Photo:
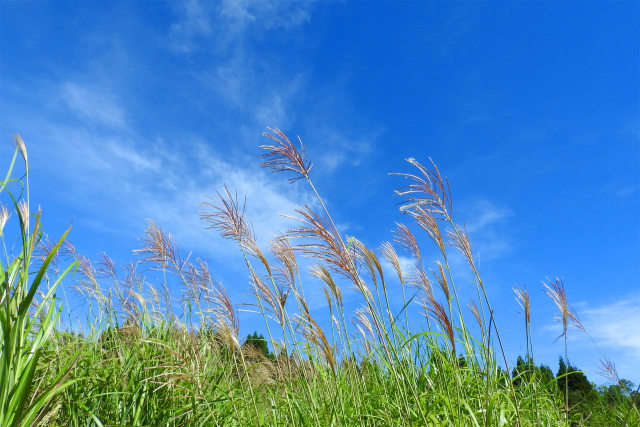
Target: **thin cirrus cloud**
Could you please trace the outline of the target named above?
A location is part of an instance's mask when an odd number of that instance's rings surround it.
[[[216,195],[225,185],[241,199],[247,198],[247,215],[252,221],[258,239],[264,244],[274,230],[285,230],[292,222],[279,214],[292,214],[296,206],[312,202],[300,187],[290,186],[284,177],[269,174],[258,167],[255,161],[249,164],[233,161],[196,136],[186,137],[180,150],[160,139],[150,141],[139,135],[128,123],[126,110],[114,95],[105,96],[106,91],[94,85],[87,86],[77,82],[67,81],[59,85],[63,92],[74,94],[66,102],[72,114],[63,118],[54,114],[31,121],[31,127],[38,132],[39,140],[29,143],[37,155],[47,159],[46,165],[56,165],[48,173],[65,175],[51,178],[60,183],[53,191],[59,191],[63,200],[71,205],[67,211],[73,213],[76,200],[82,200],[83,215],[99,214],[110,218],[110,230],[142,235],[145,220],[155,220],[180,241],[201,250],[219,255],[224,243],[213,233],[203,232],[204,223],[199,218],[200,205],[208,195]]]
[[[308,93],[311,85],[305,68],[284,67],[272,56],[269,62],[253,45],[250,38],[257,37],[257,27],[266,33],[273,29],[294,31],[310,19],[311,3],[286,4],[275,2],[221,2],[217,8],[204,9],[194,4],[192,8],[177,11],[176,23],[172,28],[188,26],[191,19],[196,21],[195,28],[202,27],[200,20],[207,19],[216,30],[225,34],[214,34],[208,31],[199,31],[196,37],[208,37],[215,41],[209,49],[219,58],[214,63],[192,71],[197,80],[225,103],[225,107],[233,110],[248,123],[255,123],[257,128],[273,125],[286,129],[296,123],[296,128],[313,129],[313,135],[300,135],[311,145],[323,148],[313,160],[321,171],[330,175],[345,165],[356,166],[368,155],[382,131],[373,129],[365,118],[358,118],[365,125],[338,129],[331,125],[340,114],[344,102],[339,90],[329,93],[323,93],[323,107],[314,106],[313,118],[309,119],[302,114],[296,103]],[[264,197],[269,194],[270,189],[266,188],[263,179],[259,182],[241,179],[237,181],[247,184],[240,193],[245,194],[257,191]],[[257,230],[285,226],[264,215],[253,222]],[[295,204],[278,201],[274,192],[273,203],[291,209]],[[322,305],[321,293],[311,305]],[[298,193],[295,199],[309,201],[303,198],[303,193]],[[326,99],[334,99],[330,106],[326,106]],[[246,32],[251,23],[251,36]],[[248,201],[253,198],[248,194]],[[188,43],[188,38],[182,42]]]
[[[37,138],[32,145],[41,155],[43,167],[53,174],[65,173],[54,180],[60,183],[53,191],[69,204],[82,199],[81,215],[94,217],[96,212],[110,216],[108,224],[98,221],[86,222],[105,231],[141,234],[144,219],[156,219],[177,237],[214,252],[218,246],[210,233],[202,233],[203,224],[197,211],[206,194],[212,195],[226,184],[232,191],[237,190],[240,198],[247,197],[247,215],[252,219],[258,238],[263,241],[270,237],[272,230],[286,229],[292,223],[278,214],[292,214],[295,207],[312,201],[301,187],[288,185],[283,177],[267,174],[256,166],[256,159],[234,161],[199,135],[181,135],[180,148],[166,141],[176,136],[173,130],[165,137],[147,137],[123,100],[130,98],[125,85],[115,85],[118,75],[91,79],[86,75],[76,79],[71,72],[60,82],[39,82],[44,92],[55,94],[60,102],[37,116],[27,113],[13,119],[16,127],[28,127]],[[229,101],[240,114],[229,123],[220,123],[221,128],[239,129],[234,145],[247,147],[255,144],[255,129],[264,129],[265,125],[287,126],[294,118],[292,103],[310,85],[301,71],[285,74],[261,72],[266,66],[243,35],[245,23],[254,20],[267,28],[293,28],[307,21],[310,5],[302,5],[287,9],[287,14],[280,15],[281,3],[266,2],[223,3],[215,6],[210,3],[189,2],[178,8],[176,21],[167,28],[168,37],[175,43],[196,43],[198,38],[212,38],[225,26],[234,28],[235,38],[227,42],[237,47],[230,56],[220,57],[213,51],[214,65],[204,70],[192,64],[186,72],[201,76],[200,83],[226,104],[214,101],[214,108],[228,108]],[[334,131],[332,140],[323,145],[325,151],[357,161],[354,153],[339,154],[350,149],[344,137]],[[36,111],[33,98],[23,97],[19,102],[25,106],[24,111]],[[157,129],[154,135],[164,135],[164,129]],[[331,113],[322,115],[330,123]],[[178,56],[188,52],[178,49]]]
[[[210,5],[206,3],[194,0],[177,3],[177,13],[180,17],[170,27],[168,34],[168,46],[172,49],[178,52],[187,53],[193,50],[196,45],[196,38],[210,36],[213,32],[213,27],[210,18]]]
[[[188,135],[182,139],[180,149],[161,138],[146,138],[121,100],[128,97],[127,93],[112,91],[109,81],[68,78],[51,86],[57,88],[67,112],[56,111],[39,118],[40,136],[49,141],[42,153],[74,180],[66,189],[68,202],[81,199],[88,213],[113,209],[113,228],[138,233],[145,218],[156,220],[179,239],[186,241],[195,248],[207,248],[213,252],[220,247],[209,233],[202,233],[202,224],[197,211],[206,194],[212,195],[226,184],[232,191],[237,190],[240,198],[247,197],[247,214],[253,221],[258,238],[263,242],[271,236],[271,231],[286,229],[291,223],[279,213],[291,214],[298,205],[311,202],[308,194],[299,186],[289,186],[282,177],[266,174],[251,162],[233,161],[198,135]],[[356,117],[355,124],[338,130],[334,118],[351,107],[338,93],[326,93],[327,101],[314,109],[313,119],[305,119],[294,106],[295,101],[309,90],[310,83],[303,68],[265,72],[268,67],[247,35],[247,26],[251,21],[267,29],[294,29],[310,20],[311,5],[302,4],[282,9],[282,4],[275,2],[226,2],[215,4],[191,1],[177,7],[175,21],[166,28],[171,50],[179,56],[207,44],[198,43],[202,37],[211,41],[226,28],[231,28],[232,39],[224,40],[231,54],[220,55],[226,47],[215,43],[210,54],[217,60],[203,66],[187,65],[189,73],[199,77],[197,81],[215,97],[239,112],[239,116],[223,126],[246,130],[241,124],[244,119],[258,130],[272,124],[285,127],[294,122],[297,128],[311,128],[315,131],[304,141],[323,148],[316,160],[325,173],[331,174],[345,166],[358,166],[371,151],[384,131],[374,126],[364,117]],[[486,260],[500,255],[508,244],[493,229],[511,212],[483,200],[470,208],[468,228]],[[241,130],[238,145],[254,144],[255,138],[243,137]],[[126,217],[114,213],[122,210],[127,211]],[[185,49],[172,49],[179,45]]]
[[[311,19],[312,2],[288,3],[269,1],[227,1],[215,5],[197,2],[189,2],[179,6],[175,11],[176,18],[169,31],[170,45],[190,46],[193,40],[205,38],[208,42],[198,45],[197,49],[206,51],[215,60],[202,66],[193,66],[190,72],[203,89],[210,90],[212,95],[227,110],[233,111],[238,119],[238,128],[246,127],[263,129],[267,126],[277,126],[284,130],[294,126],[303,129],[313,129],[313,135],[301,135],[305,140],[317,142],[323,153],[315,159],[329,175],[344,165],[356,166],[371,153],[383,130],[352,110],[344,98],[343,88],[337,87],[323,89],[321,100],[313,99],[310,114],[304,114],[306,106],[301,105],[309,93],[314,93],[313,83],[309,79],[311,70],[302,65],[294,66],[288,65],[281,53],[272,54],[267,58],[257,46],[254,39],[268,36],[271,31],[299,31],[301,26]],[[334,125],[347,111],[354,124],[346,125]],[[179,55],[191,54],[196,48],[195,43],[192,49],[173,49]]]
[[[104,88],[93,86],[77,84],[73,82],[68,81],[61,84],[60,99],[64,100],[67,106],[72,112],[80,117],[89,119],[99,124],[112,128],[124,128],[126,125],[124,112],[117,102],[114,96],[110,95]]]
[[[170,27],[167,35],[169,47],[174,51],[185,54],[191,53],[199,47],[197,42],[201,39],[214,40],[213,46],[219,50],[231,49],[236,50],[241,48],[245,38],[245,34],[249,26],[254,30],[288,29],[298,27],[309,20],[312,2],[282,2],[270,0],[224,0],[218,3],[195,0],[189,0],[178,4],[175,8],[175,20]]]
[[[480,232],[500,222],[513,214],[511,210],[505,207],[496,205],[496,204],[488,200],[477,200],[468,210],[471,215],[470,219],[466,224],[467,230],[471,233]]]
[[[459,209],[466,229],[469,233],[477,262],[486,262],[501,258],[509,252],[512,246],[508,231],[506,231],[505,226],[514,214],[513,210],[506,206],[499,205],[487,199],[480,199],[467,204],[463,204]]]
[[[574,305],[585,332],[572,328],[567,335],[568,341],[568,355],[570,363],[585,371],[590,380],[598,382],[604,378],[599,375],[602,371],[600,360],[608,359],[615,364],[620,377],[637,381],[640,376],[637,363],[640,358],[640,331],[634,326],[640,324],[640,313],[637,308],[640,304],[640,294],[635,293],[627,296],[616,301],[599,304],[584,301]],[[537,348],[551,359],[552,355],[563,354],[563,346],[561,337],[562,329],[561,323],[557,321],[553,323],[548,323],[539,329],[543,342],[548,343],[554,341],[553,347]]]
[[[609,358],[617,364],[620,375],[634,375],[638,379],[638,372],[637,363],[640,358],[640,330],[635,326],[640,324],[640,312],[638,308],[640,304],[640,293],[621,300],[601,305],[588,305],[580,311],[581,320],[589,334],[593,337],[594,341],[603,347]]]

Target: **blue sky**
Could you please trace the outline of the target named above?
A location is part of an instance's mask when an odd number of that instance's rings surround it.
[[[32,172],[32,198],[43,207],[46,230],[55,237],[73,222],[71,238],[81,252],[93,258],[104,250],[124,265],[140,245],[147,219],[152,219],[174,235],[180,246],[209,261],[213,275],[225,284],[236,301],[247,300],[248,278],[234,246],[203,227],[198,215],[198,204],[225,184],[247,198],[248,212],[261,242],[292,224],[279,215],[313,199],[302,183],[290,185],[284,177],[257,168],[261,132],[271,125],[303,138],[313,164],[312,176],[343,231],[374,247],[391,238],[395,221],[403,221],[392,191],[404,182],[387,172],[410,172],[404,158],[434,159],[452,184],[455,214],[467,225],[510,357],[524,352],[524,333],[511,287],[525,284],[531,292],[535,355],[556,370],[561,347],[553,306],[540,283],[547,277],[563,276],[569,298],[591,336],[618,367],[620,376],[640,382],[640,320],[640,99],[639,4],[634,2],[282,2],[245,0],[214,2],[1,2],[0,9],[0,127],[4,142],[0,147],[0,159],[9,163],[12,133],[20,133],[28,146]],[[570,333],[570,360],[596,381],[600,354],[585,334]],[[255,316],[244,315],[240,321],[244,335],[262,326]],[[316,310],[323,310],[319,283],[309,280],[306,289],[316,287]],[[461,291],[472,293],[461,272]],[[79,298],[70,310],[83,312]]]

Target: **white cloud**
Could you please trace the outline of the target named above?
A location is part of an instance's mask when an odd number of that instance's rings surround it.
[[[195,76],[205,87],[213,91],[224,104],[225,108],[233,108],[239,117],[246,117],[245,122],[253,123],[262,128],[266,126],[277,126],[284,129],[292,120],[292,103],[306,90],[306,82],[304,72],[292,73],[288,70],[279,70],[276,66],[270,67],[256,59],[256,56],[245,54],[242,49],[237,49],[231,57],[218,63],[212,68],[196,71]]]
[[[640,325],[640,294],[636,293],[617,301],[595,304],[591,302],[581,302],[574,307],[585,329],[586,334],[572,327],[568,335],[569,347],[569,357],[571,362],[586,371],[590,380],[600,383],[604,380],[599,374],[601,370],[600,359],[607,358],[614,362],[621,378],[627,378],[637,383],[640,379],[640,370],[637,365],[640,358],[640,329],[635,325]],[[546,337],[550,337],[554,340],[562,333],[561,326],[557,321],[552,324],[546,324],[540,328]],[[555,344],[558,354],[563,353],[561,340]],[[549,355],[554,352],[548,350]]]
[[[85,85],[67,81],[61,85],[60,95],[68,108],[80,118],[85,119],[113,128],[123,128],[126,124],[123,110],[114,96],[102,88],[93,86]]]
[[[596,306],[588,306],[588,308],[581,310],[580,314],[581,320],[587,330],[597,343],[613,349],[628,351],[635,356],[636,360],[640,360],[640,329],[636,326],[640,324],[640,294],[628,298],[604,305]]]
[[[374,149],[376,143],[383,132],[382,129],[365,130],[359,129],[357,133],[353,132],[352,128],[339,130],[333,126],[323,123],[308,126],[313,130],[313,134],[306,138],[313,144],[323,149],[318,159],[318,163],[322,170],[331,173],[342,167],[357,167]]]
[[[176,13],[179,17],[171,26],[169,30],[169,46],[174,50],[185,53],[190,52],[194,46],[194,42],[197,37],[202,37],[211,36],[213,32],[212,21],[211,23],[212,13],[208,3],[197,0],[189,0],[177,3],[177,8]]]
[[[219,13],[221,17],[229,21],[233,27],[238,31],[244,30],[248,24],[258,24],[266,28],[287,28],[296,27],[310,21],[310,15],[309,11],[312,4],[311,1],[284,2],[275,0],[223,0],[220,5]]]
[[[286,123],[287,115],[286,106],[286,102],[281,95],[275,93],[274,95],[265,99],[255,107],[255,118],[257,122],[271,127],[275,123],[277,123],[279,127]]]
[[[229,159],[228,146],[193,136],[181,137],[180,149],[170,144],[143,136],[126,109],[127,93],[111,91],[110,87],[128,87],[114,84],[119,76],[67,76],[63,82],[41,82],[44,91],[61,93],[67,107],[79,120],[71,120],[67,112],[53,109],[39,116],[24,115],[17,120],[32,129],[45,144],[37,144],[44,170],[61,183],[53,190],[66,203],[76,208],[80,199],[83,222],[103,230],[140,235],[144,219],[154,219],[188,246],[214,253],[221,247],[213,232],[205,232],[197,211],[206,194],[214,195],[225,183],[241,197],[247,196],[248,216],[253,222],[259,239],[263,242],[274,232],[286,228],[290,222],[278,213],[292,214],[296,205],[312,202],[301,184],[289,185],[283,175],[267,173],[256,166],[255,155],[248,164],[244,158]],[[261,29],[293,29],[309,21],[311,5],[307,3],[245,1],[217,3],[190,1],[177,5],[176,21],[166,31],[172,49],[185,53],[197,48],[210,54],[212,60],[189,64],[184,71],[200,78],[201,88],[213,90],[209,105],[213,112],[237,111],[235,118],[222,121],[212,133],[234,128],[233,142],[234,154],[242,151],[237,147],[254,147],[257,131],[267,125],[289,128],[299,113],[294,103],[308,91],[308,81],[304,69],[277,64],[277,54],[266,60],[249,39],[262,37]],[[368,126],[353,125],[343,133],[326,129],[320,133],[319,147],[355,166],[366,153],[378,133],[372,132],[355,139],[344,135],[364,135],[357,129]],[[313,116],[321,123],[332,122],[344,112],[330,107]],[[155,131],[165,138],[175,137],[176,130],[170,135],[161,127]]]
[[[109,153],[113,156],[113,160],[119,164],[126,163],[134,169],[139,171],[141,170],[145,170],[157,172],[161,170],[162,165],[158,157],[153,157],[145,156],[130,146],[119,142],[111,142],[106,147]]]
[[[321,99],[314,99],[305,107],[311,112],[306,116],[301,116],[299,103],[318,89],[309,86],[310,70],[299,66],[293,67],[280,61],[277,52],[267,55],[256,47],[256,41],[269,36],[272,31],[294,31],[311,19],[312,2],[285,2],[266,0],[235,0],[218,3],[216,9],[204,11],[195,7],[177,10],[177,20],[170,33],[175,36],[174,26],[181,28],[191,21],[207,17],[213,30],[210,34],[198,33],[198,37],[208,37],[210,42],[200,44],[199,48],[207,51],[212,60],[191,70],[195,78],[206,88],[211,89],[215,102],[227,109],[232,109],[242,125],[235,128],[263,129],[267,126],[276,126],[286,131],[295,125],[298,129],[312,129],[313,134],[305,132],[302,137],[321,149],[314,162],[329,174],[343,166],[350,167],[358,166],[364,158],[370,154],[382,130],[361,119],[345,100],[345,87],[331,87],[323,90]],[[196,37],[184,32],[187,44],[194,46]],[[337,124],[347,116],[351,117],[345,126],[339,128]]]
[[[155,220],[180,240],[196,248],[216,251],[222,243],[218,241],[214,232],[203,232],[204,224],[199,218],[199,204],[205,200],[205,195],[216,196],[216,190],[222,190],[224,183],[241,198],[247,198],[247,217],[252,221],[258,238],[263,244],[275,233],[286,229],[291,220],[281,217],[280,213],[292,214],[295,206],[312,202],[300,186],[289,185],[283,176],[271,175],[254,165],[245,165],[224,159],[223,155],[210,149],[204,141],[195,139],[189,142],[191,150],[177,150],[165,145],[107,135],[90,134],[80,130],[58,128],[52,138],[56,148],[49,153],[51,161],[67,172],[69,179],[62,189],[71,200],[83,200],[83,204],[113,218],[123,227],[139,233],[142,219]],[[105,212],[105,206],[109,206],[112,212]]]
[[[176,19],[169,29],[168,36],[169,46],[172,50],[182,53],[189,53],[202,46],[214,46],[220,49],[227,49],[240,50],[247,32],[250,28],[254,36],[267,30],[296,28],[310,20],[311,1],[286,2],[270,0],[224,0],[220,2],[209,2],[201,0],[189,0],[178,3],[175,11]],[[205,40],[209,43],[198,44],[199,40]]]
[[[330,172],[334,171],[345,162],[347,158],[347,154],[342,151],[332,151],[324,154],[320,159],[322,163],[324,169]]]
[[[638,187],[634,186],[626,186],[620,188],[615,191],[616,196],[621,197],[625,197],[633,194],[638,191]]]
[[[401,255],[398,255],[398,259],[400,263],[400,267],[405,278],[411,273],[414,267],[416,259]],[[387,280],[397,280],[397,273],[395,269],[391,263],[384,257],[380,257],[380,262]]]
[[[467,230],[471,233],[480,232],[485,230],[489,227],[499,222],[512,214],[511,210],[507,208],[498,206],[487,200],[479,200],[474,203],[468,211],[470,212],[470,219],[466,224]]]
[[[466,219],[465,224],[466,228],[470,235],[473,250],[477,262],[483,262],[493,260],[505,255],[510,249],[511,245],[511,241],[504,227],[505,220],[513,214],[510,209],[496,204],[488,200],[478,200],[470,204],[461,208],[462,217]]]
[[[225,184],[241,198],[247,198],[247,216],[253,223],[259,242],[264,246],[274,233],[287,230],[293,220],[281,217],[281,213],[292,215],[296,206],[314,203],[302,183],[290,185],[283,174],[272,174],[258,167],[257,150],[248,163],[243,157],[230,159],[227,145],[219,145],[196,136],[181,137],[179,147],[159,139],[149,140],[137,133],[117,97],[98,84],[86,85],[73,80],[60,83],[52,83],[49,87],[70,95],[65,98],[69,108],[82,120],[69,120],[68,114],[59,114],[60,110],[51,110],[48,115],[16,117],[14,121],[18,127],[27,127],[37,135],[37,141],[26,138],[33,164],[38,163],[38,174],[57,184],[46,188],[47,193],[63,206],[67,204],[66,212],[81,216],[83,224],[104,232],[142,237],[145,219],[154,220],[187,248],[218,257],[228,255],[230,246],[213,231],[204,231],[205,224],[199,217],[200,204],[207,195],[214,196]],[[249,145],[240,132],[233,139],[241,145]]]
[[[230,247],[212,231],[206,231],[198,213],[199,204],[226,184],[242,198],[247,197],[247,217],[252,221],[260,243],[264,245],[272,234],[292,226],[292,220],[281,217],[280,213],[293,214],[296,206],[313,203],[302,183],[290,185],[282,174],[271,174],[257,167],[256,155],[247,163],[243,157],[229,158],[230,151],[238,155],[238,147],[254,147],[257,135],[255,129],[264,129],[265,125],[288,127],[296,110],[292,104],[306,91],[308,86],[304,69],[273,65],[255,52],[255,47],[238,32],[248,31],[238,21],[255,22],[263,28],[294,28],[309,20],[309,4],[270,2],[213,3],[190,1],[179,5],[178,18],[167,31],[173,50],[189,52],[196,47],[210,50],[213,60],[189,65],[185,71],[197,76],[223,101],[211,104],[213,111],[237,110],[239,117],[221,122],[217,130],[235,129],[232,148],[195,136],[180,136],[180,147],[141,134],[126,108],[127,93],[109,89],[128,86],[114,84],[119,76],[75,76],[68,73],[63,82],[41,82],[41,92],[60,94],[65,106],[78,120],[56,107],[38,115],[26,114],[14,118],[18,127],[28,125],[41,142],[33,141],[34,151],[41,160],[40,171],[58,184],[47,191],[78,220],[87,227],[117,236],[142,236],[145,219],[151,219],[173,234],[181,245],[207,255],[226,256]],[[322,144],[323,149],[335,147],[360,152],[368,152],[368,141],[364,138],[354,142],[333,131],[330,141]],[[210,44],[205,38],[211,40],[233,27],[228,39]],[[339,112],[324,112],[315,119],[328,122]],[[167,139],[177,136],[175,131],[166,135],[166,129],[157,129],[156,133]],[[357,163],[359,158],[351,153],[350,162]],[[251,38],[259,30],[251,26]]]

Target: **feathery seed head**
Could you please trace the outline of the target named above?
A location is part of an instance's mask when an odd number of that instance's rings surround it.
[[[1,237],[3,233],[3,229],[7,222],[10,217],[10,213],[8,207],[4,205],[0,204],[0,235]]]
[[[341,291],[339,287],[335,282],[330,273],[327,267],[323,265],[316,265],[310,268],[310,272],[313,276],[318,278],[324,282],[326,286],[330,291],[336,301],[338,305],[342,306],[342,298]]]
[[[301,300],[302,314],[297,316],[296,321],[301,328],[303,336],[310,342],[320,348],[334,375],[336,374],[335,365],[335,360],[332,348],[323,331],[310,314],[308,306],[304,300]]]
[[[447,280],[443,265],[438,261],[437,263],[439,268],[438,273],[434,273],[434,275],[445,295],[448,303],[451,299],[450,290],[448,280]]]
[[[432,212],[420,206],[418,206],[409,211],[409,213],[420,227],[427,232],[431,239],[436,244],[443,255],[445,255],[445,249],[444,240],[438,224],[438,220],[434,217]]]
[[[618,374],[614,363],[609,359],[605,358],[600,360],[601,366],[599,371],[600,375],[616,384],[620,384],[620,378]]]
[[[479,308],[478,307],[475,301],[471,300],[468,304],[468,308],[474,317],[478,324],[481,330],[484,334],[484,331],[482,319]]]
[[[133,252],[141,255],[140,263],[154,263],[160,266],[151,267],[151,269],[163,269],[168,268],[173,270],[177,273],[181,272],[187,264],[189,256],[185,259],[182,259],[176,244],[171,234],[164,231],[161,227],[157,226],[154,222],[150,221],[145,231],[145,238],[141,239],[145,245],[143,248],[134,250]]]
[[[24,142],[19,134],[18,134],[16,135],[15,136],[15,144],[24,160],[25,164],[28,170],[28,162],[26,146]]]
[[[23,230],[25,233],[28,232],[29,228],[29,207],[26,201],[22,200],[18,202],[18,209],[20,216],[20,217],[22,224]]]
[[[518,303],[524,311],[526,323],[530,325],[530,298],[527,290],[517,287],[513,289],[516,295],[516,299]]]
[[[78,263],[78,268],[80,272],[79,278],[76,283],[72,285],[72,288],[81,294],[86,298],[94,299],[104,309],[108,303],[107,297],[103,294],[100,283],[98,282],[96,269],[94,267],[89,258],[78,253],[75,248],[71,243],[67,242],[65,246],[65,254],[66,254],[74,258]]]
[[[419,246],[416,237],[406,225],[400,223],[396,223],[397,227],[397,230],[393,231],[394,237],[394,241],[406,250],[410,254],[415,257],[418,261],[421,260],[421,255]]]
[[[396,195],[407,197],[399,209],[403,212],[409,211],[417,207],[423,207],[423,209],[446,218],[450,218],[452,209],[451,196],[449,184],[447,179],[442,177],[439,170],[431,158],[432,169],[426,168],[413,158],[406,159],[406,161],[418,169],[419,174],[397,173],[390,174],[395,175],[403,176],[411,181],[411,183],[396,190]]]
[[[423,267],[420,263],[416,263],[413,268],[411,275],[409,277],[409,282],[418,289],[420,298],[423,302],[427,302],[434,298],[433,291],[433,287],[431,282],[426,272]]]
[[[446,333],[449,339],[454,355],[456,354],[455,339],[453,326],[445,309],[435,298],[432,294],[428,294],[425,299],[423,295],[423,305],[425,308],[425,315],[428,317],[434,318]]]
[[[270,248],[271,253],[280,261],[281,265],[277,270],[278,275],[286,284],[295,285],[295,277],[298,273],[298,267],[295,252],[288,239],[285,235],[281,234],[271,241]]]
[[[330,317],[333,318],[333,300],[331,294],[332,293],[328,290],[327,286],[323,286],[322,290],[328,305]]]
[[[395,250],[392,245],[388,242],[383,242],[380,247],[380,251],[382,255],[393,267],[396,272],[401,283],[404,281],[403,274],[399,258]]]
[[[371,278],[377,289],[378,283],[377,275],[380,277],[382,285],[385,286],[383,269],[375,252],[368,248],[361,242],[357,239],[351,237],[350,239],[356,251],[356,257],[364,263]]]
[[[447,231],[449,239],[449,244],[453,247],[457,249],[464,255],[468,262],[471,268],[475,269],[475,264],[471,245],[470,240],[466,227],[462,227],[454,224],[454,229]]]
[[[299,150],[279,128],[268,128],[268,132],[264,132],[263,136],[275,141],[276,145],[261,145],[260,147],[268,152],[260,156],[266,160],[259,166],[272,169],[273,172],[290,171],[297,175],[289,179],[290,182],[294,182],[300,179],[308,177],[308,174],[313,165],[307,159],[306,149],[299,136],[300,149]]]
[[[353,321],[355,325],[361,325],[368,334],[364,337],[374,337],[374,329],[371,322],[369,315],[369,309],[366,307],[361,307],[355,311]]]
[[[213,323],[214,330],[221,336],[228,347],[235,349],[239,347],[238,335],[239,333],[239,323],[236,310],[225,288],[221,283],[209,281],[204,292],[203,300],[209,304],[209,308],[204,310],[205,313],[212,314],[214,318]]]
[[[352,321],[355,326],[362,337],[362,341],[366,352],[369,353],[371,352],[371,341],[375,339],[374,330],[372,323],[369,316],[370,310],[366,307],[361,307],[355,311]]]
[[[267,304],[262,306],[266,315],[282,326],[284,323],[284,318],[285,314],[284,309],[284,305],[288,296],[289,289],[284,290],[276,289],[277,293],[267,285],[263,281],[254,270],[251,269],[251,273],[252,293],[258,301],[263,301]],[[254,306],[261,306],[254,304],[250,304]]]
[[[568,303],[565,288],[562,279],[557,278],[553,281],[547,279],[547,283],[544,284],[547,289],[547,295],[549,295],[558,308],[559,312],[558,320],[561,321],[563,327],[563,331],[559,338],[566,335],[568,327],[570,324],[574,326],[578,329],[584,331],[584,328],[574,310]]]
[[[219,203],[204,202],[200,205],[210,210],[200,211],[200,218],[210,224],[207,228],[214,228],[220,233],[223,238],[232,239],[243,245],[255,240],[252,228],[249,222],[246,220],[244,212],[245,206],[240,207],[238,203],[237,193],[234,197],[225,186],[222,194],[218,193]]]
[[[298,228],[288,231],[287,236],[293,238],[308,239],[310,242],[297,245],[296,249],[304,255],[315,258],[326,263],[332,270],[341,274],[354,283],[359,290],[362,284],[357,268],[356,258],[353,247],[347,248],[343,244],[339,233],[334,227],[329,224],[327,220],[312,210],[309,206],[305,206],[305,210],[299,209],[295,211],[301,216],[294,218],[303,224]]]
[[[111,258],[104,252],[98,264],[98,268],[96,270],[98,274],[103,277],[109,277],[115,280],[117,279],[117,267],[115,261]]]

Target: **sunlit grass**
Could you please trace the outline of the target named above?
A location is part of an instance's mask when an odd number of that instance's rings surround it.
[[[265,145],[264,167],[289,174],[289,181],[308,186],[318,203],[297,209],[297,226],[278,234],[266,249],[259,246],[239,198],[226,188],[202,204],[201,219],[243,253],[252,301],[232,301],[223,285],[212,278],[206,262],[179,250],[170,234],[151,222],[131,264],[120,267],[106,255],[95,263],[64,242],[66,233],[53,245],[43,238],[39,211],[34,217],[29,212],[27,156],[21,139],[1,189],[8,194],[13,207],[0,210],[0,233],[12,212],[19,220],[20,249],[4,248],[6,262],[0,265],[2,338],[1,425],[27,425],[47,422],[62,425],[559,425],[567,424],[638,425],[640,415],[627,396],[619,395],[613,403],[598,399],[588,402],[590,411],[579,405],[570,406],[569,383],[534,365],[528,291],[516,288],[516,296],[524,311],[523,336],[527,346],[526,358],[511,366],[504,350],[492,307],[474,257],[468,232],[455,220],[449,184],[432,161],[428,167],[411,158],[407,162],[416,172],[396,174],[407,181],[398,190],[402,213],[431,240],[440,258],[434,264],[426,263],[418,238],[408,225],[397,224],[394,241],[370,248],[355,237],[342,235],[310,177],[311,164],[301,140],[294,144],[277,128],[266,134],[273,145]],[[83,333],[75,333],[58,326],[62,301],[55,296],[60,283],[74,267],[73,288],[84,296],[87,304]],[[260,314],[273,355],[267,356],[242,342],[238,313],[238,305]],[[562,281],[548,283],[549,294],[559,309],[565,338],[570,325],[582,327],[568,304]],[[450,262],[454,255],[465,258],[476,288],[472,294],[460,294]],[[314,310],[305,296],[305,288],[322,286],[328,310]],[[342,298],[346,285],[356,290],[360,308],[351,313]],[[12,179],[12,170],[19,153],[25,161],[26,176]],[[397,251],[409,252],[414,262],[409,271],[403,270]],[[393,305],[391,295],[401,295],[402,306]],[[423,320],[412,319],[416,307]],[[392,278],[382,263],[392,266]],[[565,361],[570,350],[565,343]]]

